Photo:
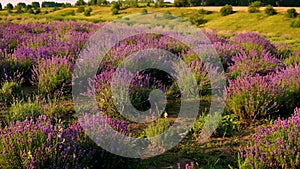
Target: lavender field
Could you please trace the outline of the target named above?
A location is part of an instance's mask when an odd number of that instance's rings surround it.
[[[211,65],[196,57],[196,53],[186,45],[167,36],[152,34],[140,34],[121,41],[107,52],[98,68],[89,91],[82,89],[80,95],[87,95],[90,91],[95,93],[99,111],[94,117],[85,117],[89,123],[80,124],[73,104],[72,87],[74,80],[73,72],[76,67],[76,62],[90,37],[103,27],[105,23],[96,23],[65,21],[54,21],[42,24],[38,23],[15,24],[8,21],[0,21],[0,28],[0,155],[0,168],[105,168],[184,168],[188,169],[209,168],[274,168],[295,169],[300,168],[300,49],[293,49],[285,42],[273,44],[262,35],[254,32],[234,32],[227,36],[199,29],[199,36],[204,35],[208,38],[206,42],[214,48],[223,67],[226,85],[223,91],[226,95],[225,108],[217,128],[205,143],[197,141],[205,123],[205,119],[209,111],[213,87],[212,78],[208,72]],[[163,49],[177,56],[188,66],[196,82],[198,98],[201,102],[197,119],[190,130],[185,135],[178,145],[158,156],[146,158],[128,158],[113,154],[97,145],[94,141],[103,137],[89,137],[83,128],[92,128],[94,123],[104,121],[119,133],[136,138],[150,138],[163,132],[174,124],[179,111],[182,90],[169,73],[153,69],[146,69],[134,75],[129,87],[130,100],[133,106],[143,112],[152,107],[148,98],[152,90],[159,89],[164,92],[167,100],[165,112],[156,120],[141,124],[128,120],[118,112],[112,96],[111,85],[116,69],[126,57],[140,50],[153,48]],[[97,130],[99,135],[106,133],[105,129],[100,126]],[[109,135],[106,140],[115,140],[114,135]],[[180,137],[180,133],[172,133],[176,136]]]

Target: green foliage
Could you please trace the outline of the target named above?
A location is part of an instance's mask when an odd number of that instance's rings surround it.
[[[156,0],[155,2],[155,6],[156,8],[160,7],[164,7],[165,3],[164,4],[164,0]]]
[[[203,25],[201,24],[207,23],[207,21],[202,14],[197,13],[197,14],[194,15],[189,18],[190,22],[195,25],[198,26]]]
[[[77,12],[80,13],[84,12],[85,10],[84,6],[80,6],[77,8]]]
[[[205,14],[205,15],[213,13],[211,12],[213,11],[208,11],[202,8],[198,10],[198,13],[201,14]]]
[[[142,15],[144,15],[148,13],[147,9],[143,8],[141,12]]]
[[[62,16],[74,16],[75,14],[75,10],[68,10],[64,11],[61,15]]]
[[[90,6],[88,9],[84,11],[84,15],[87,16],[91,16],[92,8]]]
[[[40,8],[37,8],[34,13],[35,14],[40,14],[41,12]]]
[[[215,132],[215,135],[224,137],[227,136],[233,136],[235,132],[237,132],[240,128],[240,126],[238,124],[239,120],[237,116],[233,114],[231,114],[223,116],[220,122],[218,127]]]
[[[21,7],[20,6],[16,6],[16,11],[17,9],[16,13],[20,13],[19,14],[23,12]]]
[[[21,87],[20,83],[13,81],[9,82],[11,81],[7,81],[3,83],[0,91],[0,103],[2,102],[6,104],[6,105],[13,101],[13,98],[20,95],[21,93]]]
[[[259,10],[262,5],[263,4],[259,1],[255,1],[251,3],[250,3],[248,7],[248,12],[251,13],[256,13],[260,11],[261,10]]]
[[[81,6],[86,5],[86,2],[83,0],[77,0],[75,4],[75,6]]]
[[[138,1],[136,0],[127,0],[125,1],[128,6],[129,7],[134,8],[138,7]]]
[[[115,8],[114,8],[110,11],[112,11],[112,15],[116,15],[119,14],[119,10]]]
[[[70,83],[71,77],[70,65],[69,64],[67,60],[58,58],[53,58],[51,59],[46,59],[40,60],[36,66],[32,69],[32,74],[33,84],[37,84],[39,92],[42,94],[52,94],[56,91],[60,91],[65,87],[66,83]]]
[[[43,107],[43,104],[38,100],[37,99],[33,101],[29,98],[28,99],[26,103],[24,100],[15,100],[12,104],[8,111],[5,114],[5,123],[9,124],[11,122],[22,121],[29,117],[36,118],[40,115],[41,115]]]
[[[171,122],[166,119],[159,119],[149,125],[148,126],[144,131],[141,136],[142,137],[148,137],[146,138],[154,137],[162,133],[168,129],[171,124]]]
[[[265,9],[265,13],[270,16],[273,15],[277,14],[276,10],[272,7],[274,6],[268,5]]]
[[[170,11],[166,11],[163,15],[163,18],[170,20],[175,18],[171,13]]]
[[[119,10],[121,9],[121,4],[122,6],[121,2],[113,2],[112,5],[111,9],[112,15],[116,15],[119,14]]]
[[[296,18],[298,14],[299,13],[297,13],[295,8],[290,8],[292,9],[288,9],[286,15],[288,16],[286,17],[292,18]]]
[[[240,128],[239,124],[238,126],[239,119],[236,115],[232,114],[228,114],[230,115],[226,115],[222,116],[220,122],[216,121],[214,121],[214,118],[210,115],[205,116],[203,115],[197,118],[192,128],[192,133],[195,138],[197,138],[200,133],[201,133],[205,123],[207,122],[209,125],[209,122],[213,123],[218,123],[218,125],[217,129],[214,131],[213,135],[218,137],[233,136]],[[206,120],[210,119],[210,121],[209,121]],[[218,119],[216,118],[215,118],[216,120]]]
[[[175,0],[174,2],[174,6],[177,7],[184,7],[189,5],[188,2],[188,0]]]
[[[229,15],[233,13],[233,9],[231,5],[226,5],[220,9],[221,16],[225,16]]]
[[[22,2],[20,2],[16,5],[22,8],[25,8],[26,6],[26,4]]]
[[[299,19],[292,21],[291,26],[291,27],[296,28],[300,28],[300,19]]]
[[[31,4],[33,8],[38,9],[36,8],[40,8],[40,3],[38,2],[32,2],[32,4]]]
[[[30,14],[34,14],[35,13],[33,9],[31,9],[31,8],[26,11]]]
[[[9,2],[6,6],[7,11],[8,10],[12,10],[14,8],[12,4],[10,3]]]
[[[2,7],[3,9],[1,2],[0,4],[0,10],[2,10]]]

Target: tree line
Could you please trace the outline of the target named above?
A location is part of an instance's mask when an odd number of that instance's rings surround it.
[[[223,6],[227,4],[229,4],[235,6],[247,6],[257,0],[174,0],[174,6],[178,7],[197,6]],[[19,2],[15,7],[10,3],[8,3],[4,8],[1,3],[0,4],[0,10],[4,9],[10,10],[14,9],[14,8],[20,11],[20,10],[24,9],[26,10],[51,7],[69,7],[73,6],[69,3],[61,3],[50,1],[45,1],[40,4],[39,2],[33,2],[30,4],[26,4],[23,2]],[[263,3],[261,4],[276,6],[281,6],[300,7],[300,0],[259,0]],[[117,2],[123,3],[127,3],[131,7],[138,7],[138,2],[145,2],[148,4],[152,3],[159,4],[158,8],[159,7],[164,3],[164,0],[126,0],[120,1],[120,0]],[[90,0],[86,2],[86,1],[82,0],[78,0],[75,4],[75,6],[91,5],[95,5],[104,6],[109,4],[109,0]]]

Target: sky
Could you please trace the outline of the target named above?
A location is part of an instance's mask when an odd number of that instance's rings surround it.
[[[40,2],[40,4],[44,1],[52,1],[62,3],[60,2],[65,3],[67,2],[70,3],[74,5],[77,0],[0,0],[0,4],[1,3],[3,7],[6,6],[7,3],[11,3],[11,4],[15,5],[20,2],[23,2],[27,4],[31,4],[31,2]],[[173,1],[171,0],[164,0],[167,1]],[[85,0],[86,2],[89,0]]]

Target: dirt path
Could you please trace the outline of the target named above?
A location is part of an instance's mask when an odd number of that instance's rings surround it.
[[[205,7],[188,7],[191,9],[200,9],[202,8],[206,10],[213,11],[218,11],[223,7],[221,6],[209,6]],[[298,13],[300,13],[300,7],[274,7],[274,9],[278,12],[285,12],[289,9],[291,8],[295,8]],[[233,10],[236,11],[247,11],[248,9],[248,7],[244,6],[238,6],[240,7],[234,6],[233,5]],[[260,10],[264,10],[265,8],[266,7],[261,7]]]

